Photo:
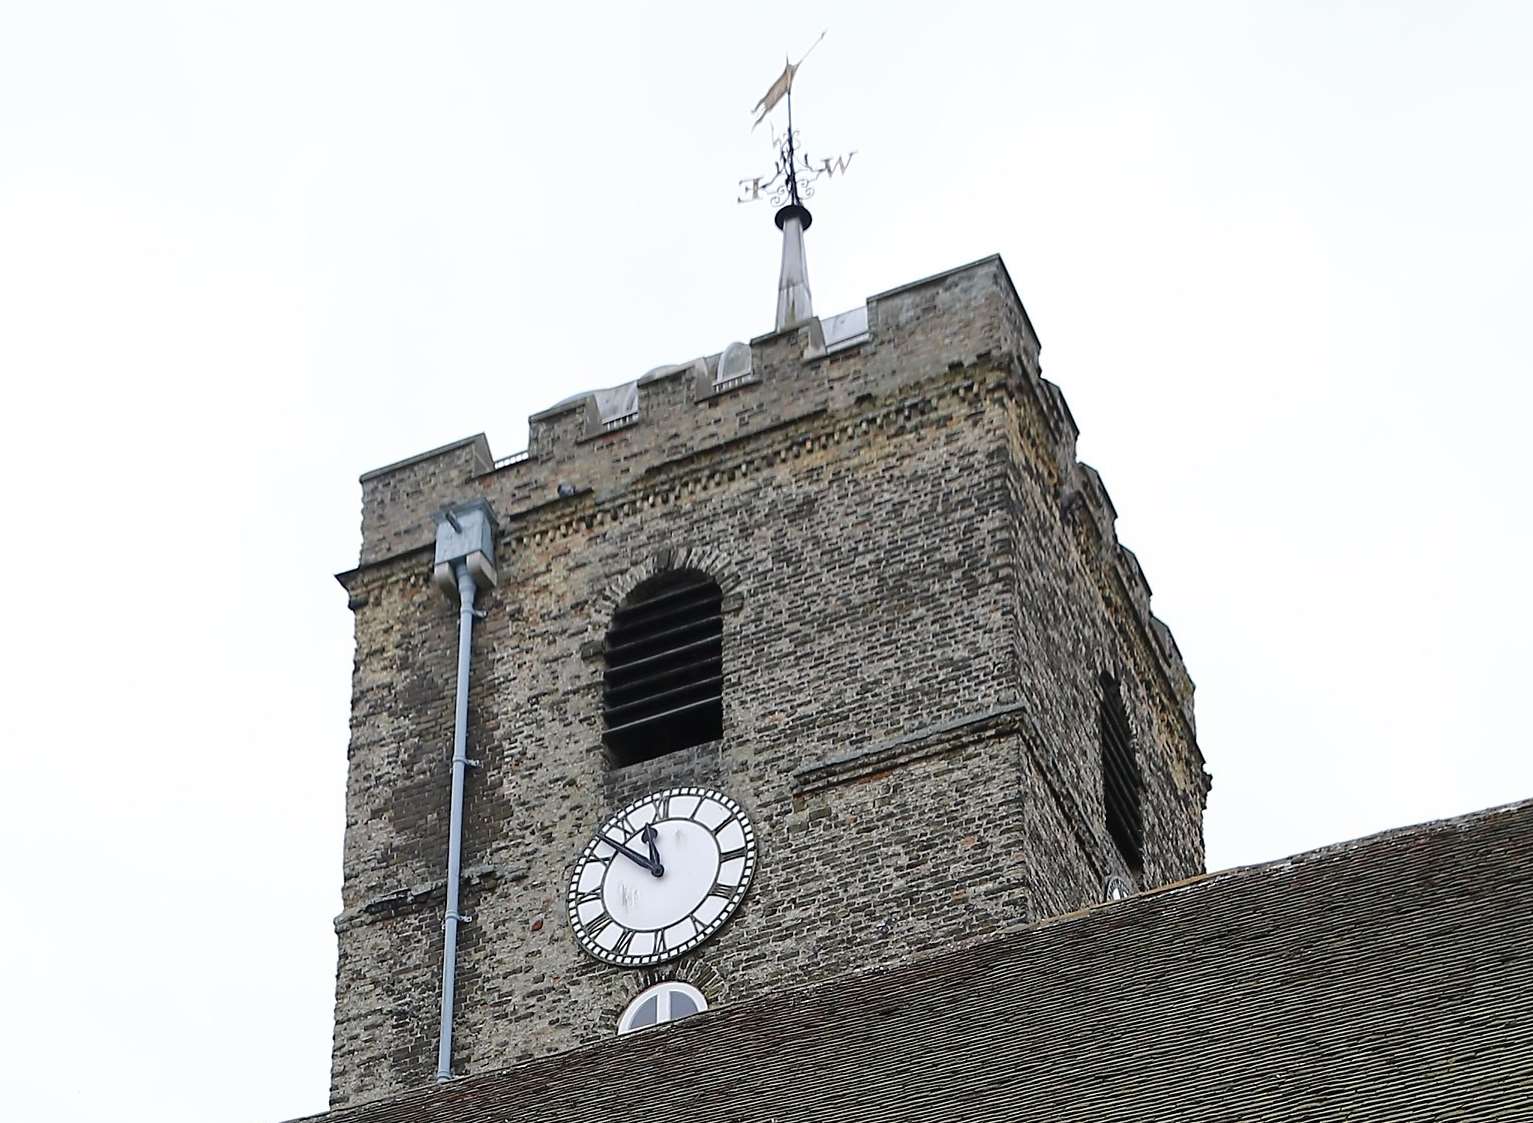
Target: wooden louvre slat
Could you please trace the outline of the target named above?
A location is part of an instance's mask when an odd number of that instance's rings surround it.
[[[697,650],[712,645],[719,645],[721,636],[714,634],[652,655],[630,659],[618,666],[609,665],[604,677],[604,682],[610,682],[614,678],[641,667],[647,667],[683,652]]]
[[[708,698],[690,703],[656,714],[637,719],[609,729],[607,736],[635,730],[655,722],[671,718],[677,715],[709,705],[718,705],[718,700],[714,698]]]
[[[613,661],[614,656],[621,658],[623,654],[638,649],[647,647],[673,636],[694,632],[703,627],[721,624],[721,616],[716,614],[705,617],[686,621],[660,631],[638,632],[638,638],[626,640],[620,643],[609,645],[607,652],[609,664]],[[671,623],[671,619],[665,619],[663,623]]]
[[[609,700],[618,695],[623,695],[636,691],[646,691],[654,689],[666,681],[689,675],[695,677],[710,669],[718,669],[722,663],[719,653],[698,660],[678,665],[664,667],[649,674],[619,684],[607,683],[604,692],[604,698]]]
[[[669,700],[684,694],[693,693],[708,686],[715,686],[722,683],[722,675],[718,675],[688,682],[673,688],[648,694],[634,701],[611,706],[604,707],[604,716],[609,719],[615,715],[633,712],[642,707],[652,707],[664,700]]]

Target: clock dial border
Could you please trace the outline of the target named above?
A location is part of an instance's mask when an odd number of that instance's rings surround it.
[[[752,822],[739,802],[715,789],[695,785],[659,789],[638,797],[604,820],[577,857],[570,875],[566,897],[567,916],[577,943],[586,954],[608,965],[633,968],[651,967],[672,960],[693,950],[718,933],[743,902],[753,877],[757,854],[755,834]],[[634,829],[627,817],[650,804],[656,805],[656,823],[660,808],[681,797],[695,797],[700,801],[693,814],[707,801],[717,804],[729,814],[724,823],[737,822],[744,834],[743,863],[738,882],[731,890],[718,914],[704,925],[694,918],[696,907],[667,928],[692,918],[694,933],[676,946],[637,955],[618,952],[597,943],[578,914],[579,903],[594,890],[582,893],[579,888],[582,877],[608,832],[620,829],[625,840]],[[666,929],[628,929],[624,926],[626,932],[658,931],[663,933]],[[603,911],[608,924],[622,924]],[[720,866],[726,860],[736,860],[743,855],[725,859],[721,847]],[[722,895],[710,891],[702,900]],[[609,862],[621,858],[615,852]]]

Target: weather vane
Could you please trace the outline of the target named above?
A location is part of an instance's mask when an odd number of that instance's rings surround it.
[[[802,206],[802,199],[814,196],[814,183],[820,179],[846,173],[856,150],[837,156],[821,158],[817,164],[798,148],[798,135],[793,126],[792,111],[792,83],[798,68],[824,37],[824,30],[797,63],[785,60],[785,70],[751,111],[758,114],[752,128],[756,128],[780,101],[787,100],[787,128],[781,135],[773,129],[773,144],[779,155],[772,173],[739,179],[740,192],[737,203],[749,203],[765,198],[774,206]]]

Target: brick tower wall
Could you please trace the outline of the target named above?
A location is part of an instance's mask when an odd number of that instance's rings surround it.
[[[429,579],[432,510],[483,495],[500,515],[499,587],[481,601],[470,696],[470,772],[464,833],[466,925],[459,950],[455,1072],[482,1071],[610,1035],[627,1000],[658,977],[686,977],[716,1006],[982,938],[997,929],[1100,902],[1107,875],[1130,875],[1104,829],[1097,735],[1098,673],[1119,675],[1146,781],[1144,884],[1200,872],[1206,778],[1192,728],[1192,687],[1168,630],[1149,613],[1149,590],[1132,556],[1115,543],[1112,507],[1094,472],[1074,460],[1075,429],[1057,389],[1039,377],[1037,340],[998,257],[870,298],[868,339],[826,356],[815,324],[752,340],[753,380],[713,393],[717,356],[662,370],[641,383],[638,423],[606,432],[587,397],[534,416],[527,458],[497,466],[480,436],[364,476],[362,564],[344,575],[357,630],[332,1089],[334,1107],[430,1081],[435,1067],[457,616]],[[717,938],[651,972],[603,966],[576,949],[562,906],[573,859],[603,817],[638,794],[675,783],[716,786],[740,801],[756,823],[761,858],[749,897]],[[706,570],[724,588],[724,738],[624,769],[610,766],[601,749],[602,639],[616,603],[645,577],[679,566]]]

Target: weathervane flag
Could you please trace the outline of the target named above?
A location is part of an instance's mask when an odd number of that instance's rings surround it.
[[[790,93],[793,80],[797,70],[802,63],[824,37],[825,31],[820,35],[796,64],[785,59],[785,69],[752,110],[759,113],[751,129],[758,126],[782,98]]]

